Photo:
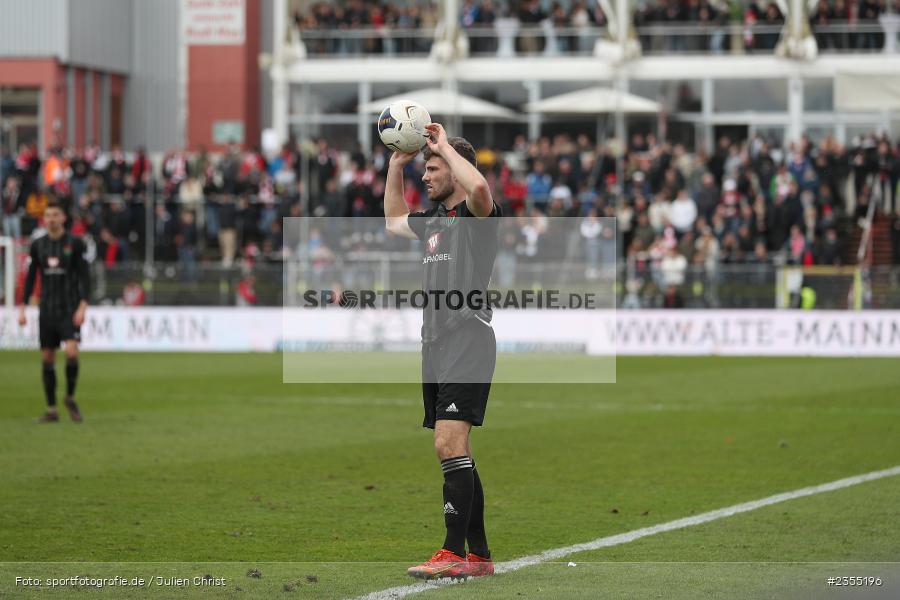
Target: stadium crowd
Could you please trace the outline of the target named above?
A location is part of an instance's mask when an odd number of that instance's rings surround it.
[[[747,52],[773,52],[786,19],[778,4],[772,0],[729,1],[721,0],[653,0],[638,3],[634,12],[634,25],[644,52],[732,52],[740,48]],[[440,16],[435,2],[427,1],[406,3],[349,1],[338,3],[322,0],[293,15],[297,27],[308,34],[304,39],[310,54],[396,54],[427,52]],[[542,52],[552,43],[554,51],[565,53],[590,53],[601,28],[607,28],[608,19],[599,3],[582,0],[557,1],[537,0],[461,0],[460,26],[469,32],[472,53],[494,53],[498,47],[498,19],[516,23],[516,50],[521,53]],[[809,23],[821,51],[869,51],[881,49],[886,41],[878,19],[893,1],[893,11],[900,11],[900,0],[821,0],[809,12]],[[362,35],[367,30],[373,35]]]
[[[518,216],[508,250],[527,259],[552,246],[545,218],[561,216],[616,217],[621,247],[633,278],[661,289],[681,286],[689,267],[713,276],[721,264],[762,264],[777,260],[792,264],[841,264],[848,255],[848,225],[865,216],[871,202],[888,215],[897,214],[897,188],[900,177],[900,147],[886,137],[873,134],[856,139],[846,148],[828,137],[815,144],[805,139],[785,150],[770,147],[761,137],[739,142],[722,138],[712,155],[688,152],[684,147],[636,133],[630,140],[623,161],[617,161],[608,145],[596,145],[584,133],[574,138],[564,135],[530,141],[519,135],[504,152],[484,148],[477,153],[480,165],[506,215]],[[301,160],[307,160],[310,216],[381,217],[388,151],[379,144],[369,158],[360,151],[342,152],[322,140],[284,147],[280,153],[267,159],[259,149],[231,146],[220,155],[172,150],[155,165],[140,148],[127,156],[119,147],[105,153],[94,145],[83,149],[55,148],[41,158],[33,146],[24,146],[14,155],[4,149],[1,157],[3,234],[21,238],[39,231],[43,209],[52,194],[61,200],[69,213],[72,231],[87,238],[96,262],[109,266],[142,259],[148,231],[156,261],[179,263],[187,281],[197,278],[198,262],[234,265],[235,261],[276,263],[297,249],[284,244],[281,217],[301,216]],[[580,231],[590,270],[609,258],[615,247],[599,243],[610,233],[598,226],[586,226]],[[428,203],[420,180],[423,166],[420,160],[407,167],[405,185],[406,201],[412,211]]]

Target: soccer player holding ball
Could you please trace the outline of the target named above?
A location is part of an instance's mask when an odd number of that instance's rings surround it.
[[[429,560],[408,570],[410,576],[425,579],[488,575],[494,573],[484,527],[484,492],[472,455],[470,440],[471,427],[482,425],[496,359],[496,341],[491,324],[491,309],[486,306],[452,307],[448,301],[441,305],[430,292],[441,292],[444,297],[455,291],[468,298],[469,292],[480,292],[483,299],[489,283],[497,251],[500,208],[493,200],[486,180],[477,169],[474,147],[463,138],[449,137],[440,123],[425,124],[424,147],[425,169],[423,180],[432,208],[410,214],[403,195],[404,169],[418,153],[395,151],[389,162],[384,202],[387,231],[423,242],[423,289],[430,298],[423,311],[423,354],[422,363],[424,415],[423,426],[434,430],[434,445],[443,473],[443,507],[446,535],[443,545]]]
[[[37,420],[41,423],[59,422],[56,406],[56,376],[55,363],[56,351],[63,342],[66,358],[66,391],[65,404],[71,419],[76,422],[82,422],[82,416],[74,397],[79,368],[79,352],[80,328],[84,321],[89,291],[89,270],[84,254],[86,248],[83,241],[64,229],[66,215],[57,201],[50,201],[45,210],[44,217],[47,233],[33,241],[30,250],[30,261],[19,318],[19,326],[25,326],[27,320],[25,307],[33,294],[37,272],[41,272],[41,287],[39,317],[40,342],[42,358],[42,376],[47,405],[47,412]]]

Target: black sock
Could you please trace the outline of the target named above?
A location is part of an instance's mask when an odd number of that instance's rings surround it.
[[[484,495],[481,481],[477,470],[474,466],[474,460],[472,468],[474,488],[472,507],[468,530],[466,535],[469,553],[470,552],[484,558],[490,558],[490,552],[488,547],[484,525]]]
[[[56,407],[56,379],[55,364],[51,362],[50,363],[44,362],[43,364],[42,376],[46,400],[48,407]]]
[[[79,362],[77,358],[73,359],[67,359],[66,366],[67,392],[67,396],[70,397],[74,396],[79,369]]]
[[[471,461],[468,456],[460,456],[441,461],[441,467],[445,478],[443,489],[445,523],[447,531],[443,548],[463,557],[465,556],[465,541],[472,507],[474,483]]]

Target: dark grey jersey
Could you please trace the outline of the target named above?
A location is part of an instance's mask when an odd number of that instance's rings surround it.
[[[448,211],[441,202],[428,210],[409,214],[408,222],[411,229],[423,243],[423,289],[428,295],[428,302],[424,309],[422,337],[424,343],[433,342],[468,319],[479,318],[488,324],[492,316],[490,306],[474,307],[468,298],[485,299],[496,257],[498,244],[498,227],[501,210],[496,203],[490,216],[480,220],[470,213],[467,204],[463,202]]]
[[[86,248],[84,241],[66,231],[60,238],[53,240],[47,234],[34,240],[31,245],[29,270],[26,278],[23,301],[27,304],[33,292],[37,274],[41,274],[40,310],[43,316],[65,316],[73,314],[82,300],[87,300],[89,295],[89,270],[84,255]]]

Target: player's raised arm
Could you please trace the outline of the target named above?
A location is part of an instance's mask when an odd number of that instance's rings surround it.
[[[417,153],[406,153],[395,151],[390,159],[385,187],[384,202],[386,229],[390,232],[411,239],[419,239],[408,224],[409,211],[404,198],[404,169],[415,157]]]
[[[30,262],[24,286],[23,297],[18,320],[20,326],[24,326],[27,322],[26,315],[26,308],[33,293],[37,273],[40,267],[40,262],[35,242],[32,243],[30,251]]]
[[[489,186],[485,178],[475,166],[458,154],[450,144],[445,130],[441,124],[431,123],[425,127],[432,136],[426,138],[429,149],[444,159],[448,165],[452,174],[466,193],[466,202],[469,210],[475,217],[488,217],[492,212],[494,207]]]

